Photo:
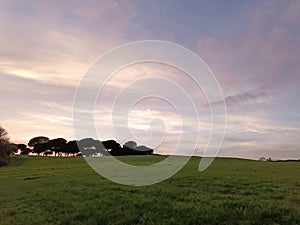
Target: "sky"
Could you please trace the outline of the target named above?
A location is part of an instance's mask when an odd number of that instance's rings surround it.
[[[150,1],[142,0],[136,1],[56,0],[50,1],[32,0],[26,1],[0,0],[0,123],[9,133],[12,143],[27,143],[30,138],[42,135],[52,138],[61,137],[71,140],[76,138],[73,129],[73,101],[78,85],[88,69],[100,56],[119,45],[142,40],[159,40],[173,42],[191,50],[204,60],[216,76],[225,97],[213,102],[207,102],[204,91],[198,89],[185,73],[169,65],[148,62],[128,66],[115,73],[104,88],[104,96],[95,105],[94,119],[99,140],[115,139],[122,143],[131,140],[153,147],[157,153],[170,154],[178,142],[183,141],[185,148],[195,148],[196,155],[202,154],[208,141],[211,124],[211,116],[208,104],[218,105],[224,100],[227,108],[225,135],[223,144],[217,156],[236,157],[255,159],[263,156],[277,159],[300,158],[299,140],[300,126],[300,65],[300,1],[233,1],[199,1],[195,0],[181,1],[172,0]],[[142,82],[148,77],[167,80],[175,83],[190,96],[195,105],[199,118],[194,118],[190,110],[180,96],[176,106],[183,110],[181,116],[169,102],[157,97],[146,98],[127,108],[126,99],[121,102],[116,117],[127,122],[131,132],[126,132],[120,124],[113,125],[110,120],[116,97],[126,88],[130,97],[151,90],[164,90],[164,94],[169,97],[180,95],[177,91],[160,83]],[[195,132],[200,136],[195,147]],[[183,135],[190,138],[181,140],[182,133],[190,135]],[[182,126],[183,119],[187,123]]]

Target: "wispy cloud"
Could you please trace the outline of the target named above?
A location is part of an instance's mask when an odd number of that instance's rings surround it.
[[[0,4],[0,12],[1,16],[0,25],[0,32],[6,35],[1,35],[0,40],[0,70],[5,73],[12,74],[27,78],[36,79],[58,84],[75,85],[91,63],[100,55],[118,43],[124,31],[128,28],[130,19],[135,13],[134,3],[130,1],[88,1],[83,2],[77,1],[72,1],[71,4],[59,1],[49,1],[51,2],[39,1],[22,3],[13,1],[2,1]],[[22,25],[16,21],[16,17],[18,21],[22,21]],[[23,8],[22,12],[17,11],[21,8]]]
[[[207,59],[227,92],[238,91],[241,89],[258,88],[273,88],[285,85],[299,85],[299,78],[297,71],[299,71],[300,34],[298,25],[300,5],[298,1],[289,1],[284,4],[276,1],[265,1],[252,8],[247,14],[248,18],[244,22],[243,26],[240,24],[236,25],[241,32],[240,36],[232,39],[227,39],[215,37],[203,36],[199,38],[198,46],[200,55]]]
[[[22,141],[36,135],[47,135],[52,137],[63,135],[68,138],[73,138],[72,121],[73,99],[76,87],[89,66],[96,58],[117,45],[142,39],[156,39],[171,40],[190,48],[204,58],[215,74],[223,90],[225,98],[209,104],[222,105],[224,101],[228,111],[225,141],[220,154],[257,158],[262,155],[290,156],[299,157],[297,150],[299,133],[299,87],[300,31],[298,22],[300,18],[300,1],[289,1],[233,2],[230,7],[220,1],[218,9],[209,2],[153,1],[98,1],[94,0],[80,1],[26,1],[4,0],[0,2],[0,100],[2,107],[0,111],[1,124],[7,128],[14,139]],[[200,133],[198,153],[202,152],[207,143],[212,123],[211,116],[205,94],[188,76],[181,71],[166,65],[151,63],[128,66],[120,70],[107,82],[95,105],[94,118],[100,139],[117,138],[110,119],[115,100],[126,92],[128,98],[123,98],[115,115],[117,119],[128,120],[133,133],[128,133],[125,126],[118,124],[121,128],[120,142],[123,143],[133,137],[140,144],[139,138],[149,145],[154,143],[160,153],[171,153],[180,138],[180,134],[193,133],[184,143],[186,149],[193,148],[195,130]],[[139,103],[131,102],[133,96],[139,97],[155,93],[174,102],[182,115],[178,115],[167,101],[144,100]],[[199,117],[199,122],[194,116],[190,102],[185,98],[180,98],[187,93],[195,107]],[[88,95],[98,83],[94,82],[84,90]],[[157,139],[148,138],[156,132]],[[136,104],[132,109],[128,108],[129,103]],[[160,137],[165,130],[168,135]],[[147,81],[141,82],[146,78],[153,78]],[[86,101],[80,99],[85,107]],[[167,81],[174,85],[166,85]]]
[[[219,106],[223,106],[225,102],[226,107],[232,108],[233,107],[240,107],[238,106],[244,107],[247,105],[266,104],[271,104],[272,102],[272,96],[266,92],[259,91],[257,92],[248,92],[240,94],[225,97],[225,99],[219,101],[211,102],[208,103],[203,105],[205,107],[209,107],[210,105]]]

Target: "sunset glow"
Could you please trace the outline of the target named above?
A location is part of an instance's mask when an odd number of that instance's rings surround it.
[[[299,102],[300,90],[300,1],[219,1],[212,4],[208,1],[73,1],[26,1],[4,0],[0,2],[0,102],[0,125],[8,130],[12,143],[27,143],[29,139],[37,135],[44,135],[51,138],[63,137],[69,140],[74,140],[72,115],[74,94],[81,79],[92,64],[102,55],[118,45],[141,40],[161,40],[173,42],[192,50],[204,60],[214,73],[222,89],[227,109],[227,124],[224,142],[218,156],[241,157],[257,159],[262,156],[278,159],[300,158],[299,142],[300,130],[300,106]],[[196,151],[196,155],[201,155],[208,141],[208,133],[211,128],[211,117],[208,104],[219,105],[219,101],[207,102],[205,95],[183,72],[170,66],[157,63],[141,63],[120,69],[107,83],[105,89],[105,101],[98,101],[95,107],[95,122],[100,141],[116,138],[109,120],[111,113],[108,109],[112,106],[114,98],[121,90],[137,79],[149,77],[164,77],[176,82],[191,96],[200,116],[200,121],[195,121],[187,108],[183,116],[191,125],[181,128],[180,119],[173,108],[162,101],[153,98],[136,105],[131,112],[123,112],[119,116],[129,116],[133,135],[140,138],[139,143],[154,147],[157,153],[167,154],[171,152],[180,128],[184,132],[192,132],[199,124],[201,136]],[[135,92],[144,93],[155,86],[150,84],[131,91],[133,96]],[[147,141],[150,130],[158,136],[152,138],[161,144]],[[163,144],[159,132],[165,129],[168,135]],[[119,140],[122,144],[132,138],[125,135]],[[151,124],[151,119],[160,118],[163,122],[156,120]],[[165,91],[170,95],[177,95],[173,92]],[[186,148],[192,148],[187,141]],[[186,106],[182,101],[182,109]]]

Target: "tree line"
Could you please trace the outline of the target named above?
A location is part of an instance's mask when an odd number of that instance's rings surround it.
[[[153,154],[153,149],[143,145],[138,146],[136,142],[132,141],[126,142],[123,146],[115,140],[108,140],[104,141],[96,140],[92,138],[85,138],[80,140],[76,140],[68,141],[66,139],[62,138],[49,139],[48,137],[42,136],[35,137],[29,140],[28,144],[19,144],[11,143],[9,140],[8,132],[0,126],[0,166],[4,166],[9,164],[10,158],[10,154],[15,154],[19,152],[22,155],[28,155],[34,153],[39,156],[71,156],[100,157],[112,155],[113,156],[136,155],[142,155]]]
[[[20,144],[16,145],[18,150],[20,150],[20,154],[24,155],[28,155],[30,153],[35,153],[39,156],[41,155],[46,156],[50,155],[59,156],[102,156],[106,156],[113,155],[111,156],[134,155],[138,155],[153,154],[153,149],[143,145],[139,146],[134,141],[130,141],[126,142],[123,146],[115,140],[108,140],[104,141],[96,140],[92,138],[85,138],[80,140],[76,140],[68,141],[63,138],[56,138],[51,140],[47,137],[42,136],[38,136],[33,138],[29,140],[28,145],[24,144]]]

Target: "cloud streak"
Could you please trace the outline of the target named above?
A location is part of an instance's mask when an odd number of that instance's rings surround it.
[[[203,56],[212,66],[215,71],[217,76],[224,85],[227,92],[231,92],[227,88],[239,91],[241,89],[261,88],[268,89],[277,88],[286,85],[299,85],[300,80],[297,71],[299,71],[300,33],[298,24],[300,3],[297,1],[287,1],[286,4],[274,1],[264,1],[249,10],[246,14],[247,16],[245,24],[238,24],[237,29],[242,33],[239,38],[234,38],[229,40],[216,37],[205,36],[199,37],[198,44],[199,54]],[[248,29],[242,32],[245,27]]]
[[[300,18],[300,1],[275,1],[219,3],[217,8],[209,2],[152,1],[98,1],[94,0],[76,1],[29,1],[3,0],[0,4],[0,100],[2,107],[0,111],[0,122],[11,134],[13,140],[23,142],[36,135],[46,135],[52,137],[63,134],[68,139],[73,139],[72,121],[73,99],[76,87],[90,65],[96,58],[117,45],[142,39],[155,39],[172,40],[198,53],[214,71],[226,98],[208,104],[221,105],[224,100],[228,110],[226,135],[220,156],[235,156],[255,158],[262,156],[290,157],[299,158],[298,141],[300,124],[299,119],[300,105],[298,107],[300,79],[300,31],[298,22]],[[94,114],[98,133],[101,139],[116,138],[110,122],[111,111],[115,98],[127,87],[129,97],[122,102],[117,118],[128,119],[134,136],[142,138],[146,144],[151,145],[146,138],[152,133],[157,132],[157,139],[148,139],[156,143],[157,151],[161,153],[170,153],[175,148],[179,133],[199,132],[200,136],[197,154],[202,154],[207,143],[211,126],[211,116],[205,95],[186,74],[174,68],[164,65],[152,63],[145,63],[124,68],[116,73],[108,82],[96,104]],[[165,97],[176,99],[183,115],[179,119],[174,109],[162,101],[145,101],[138,104],[131,110],[125,108],[131,96],[144,95],[154,90],[164,90]],[[167,79],[177,84],[176,88],[165,88],[161,82],[135,83],[137,86],[130,86],[134,81],[148,77]],[[188,102],[180,99],[181,90],[191,97],[199,115],[199,122],[194,118]],[[186,149],[193,148],[194,139],[185,140]],[[131,137],[122,130],[124,136],[120,137],[122,143]],[[167,132],[167,138],[160,144],[161,138],[164,128]],[[88,95],[97,82],[84,90]],[[164,127],[160,120],[155,120],[151,127],[152,118],[159,118],[165,121]],[[180,119],[188,122],[181,127]]]
[[[207,108],[210,106],[218,106],[222,107],[225,102],[226,107],[230,108],[239,107],[243,107],[251,105],[266,104],[271,104],[272,102],[272,96],[266,92],[262,92],[258,91],[259,92],[248,92],[240,94],[225,97],[225,99],[219,101],[211,102],[208,103],[203,105],[203,107]]]

